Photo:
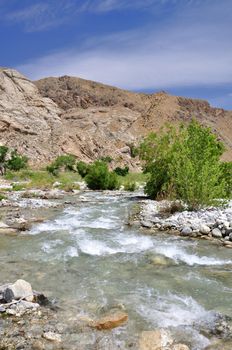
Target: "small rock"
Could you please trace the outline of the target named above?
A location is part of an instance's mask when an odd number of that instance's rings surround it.
[[[174,345],[171,349],[172,350],[190,350],[188,346],[184,344],[178,344]]]
[[[163,350],[170,349],[170,347],[173,343],[173,340],[170,335],[169,332],[163,329],[159,329],[161,330],[151,331],[146,331],[142,332],[139,341],[139,350]]]
[[[17,299],[23,298],[27,301],[32,302],[34,297],[33,298],[33,293],[31,285],[27,282],[21,279],[20,279],[10,286],[10,287],[14,295],[14,298]]]
[[[153,224],[152,222],[148,221],[142,221],[141,224],[142,226],[148,228],[152,228]]]
[[[115,313],[107,315],[97,320],[92,323],[90,323],[90,326],[99,330],[113,329],[127,322],[128,318],[128,314],[124,312],[115,312]]]
[[[62,335],[52,332],[45,332],[43,335],[44,338],[50,341],[59,342],[61,342],[62,341],[61,336]]]
[[[6,312],[6,309],[4,307],[0,306],[0,313],[2,313]]]
[[[212,236],[216,238],[222,238],[222,234],[220,230],[218,228],[214,228],[212,231]]]
[[[192,234],[192,230],[191,227],[187,226],[185,226],[181,231],[181,235],[186,236],[190,236]]]
[[[3,293],[3,298],[6,303],[8,303],[12,302],[12,301],[14,298],[14,294],[11,289],[12,288],[6,288]]]
[[[210,229],[207,225],[203,224],[200,226],[199,232],[200,230],[200,233],[205,234],[203,235],[208,235],[210,231]]]

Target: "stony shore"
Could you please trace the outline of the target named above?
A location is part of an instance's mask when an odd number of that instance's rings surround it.
[[[205,239],[220,243],[226,247],[232,248],[232,201],[230,201],[227,207],[202,209],[198,211],[189,211],[185,210],[180,212],[170,213],[172,205],[172,203],[167,201],[162,201],[144,200],[140,202],[141,209],[139,215],[139,222],[142,227],[155,231],[163,231],[186,237]]]

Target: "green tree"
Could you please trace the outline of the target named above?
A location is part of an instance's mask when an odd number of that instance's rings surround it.
[[[226,191],[227,181],[223,173],[220,158],[224,150],[224,146],[211,131],[209,128],[201,126],[197,121],[194,120],[187,126],[182,125],[178,128],[169,126],[164,129],[158,134],[150,134],[143,142],[140,147],[140,156],[145,161],[144,172],[151,174],[146,186],[146,193],[153,198],[162,197],[167,197],[173,199],[180,199],[187,203],[190,209],[195,209],[207,205],[215,205],[219,203],[218,199],[226,197]]]
[[[28,159],[26,156],[18,154],[16,150],[13,150],[11,153],[10,159],[7,161],[6,162],[6,166],[9,170],[18,171],[27,167]]]
[[[95,161],[94,163],[89,166],[89,170],[87,175],[85,178],[85,180],[89,188],[93,190],[105,190],[107,189],[112,190],[118,188],[118,184],[117,175],[114,173],[110,172],[106,163],[101,161]]]
[[[77,162],[76,166],[77,170],[81,177],[83,177],[83,178],[88,174],[90,166],[88,165],[90,164],[88,164],[83,161],[78,161],[80,162]]]

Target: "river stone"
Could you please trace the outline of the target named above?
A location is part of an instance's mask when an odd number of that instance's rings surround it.
[[[161,330],[149,331],[143,331],[141,334],[139,341],[139,350],[167,350],[165,349],[171,350],[171,345],[173,344],[173,340],[171,337],[169,332],[163,329],[159,329]]]
[[[33,296],[33,292],[30,283],[29,283],[24,280],[20,279],[10,286],[10,287],[14,295],[14,298],[17,299],[23,298],[27,301],[32,302],[34,297]]]
[[[144,227],[148,228],[152,228],[153,224],[152,222],[148,221],[141,221],[141,225]]]
[[[212,236],[216,238],[222,238],[222,234],[220,230],[218,228],[214,228],[212,231]]]
[[[232,241],[232,233],[230,233],[229,236],[229,240]]]
[[[203,224],[200,226],[199,232],[200,230],[200,233],[205,234],[203,235],[208,235],[210,231],[210,229],[207,225]]]
[[[2,296],[5,302],[8,303],[12,302],[12,301],[14,298],[14,294],[11,288],[6,288],[3,293]]]
[[[43,335],[44,338],[50,341],[59,342],[61,342],[62,338],[61,340],[61,335],[53,332],[45,332]]]
[[[181,235],[186,236],[188,236],[192,234],[192,230],[191,227],[187,226],[185,226],[181,231]]]
[[[171,349],[172,350],[190,350],[188,346],[184,344],[178,344],[174,345]]]
[[[91,323],[90,322],[90,326],[99,330],[109,330],[117,327],[120,326],[126,322],[127,322],[128,318],[128,314],[124,312],[119,311],[105,316],[104,316],[101,318]]]

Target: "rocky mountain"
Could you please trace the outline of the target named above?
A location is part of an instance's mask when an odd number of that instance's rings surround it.
[[[146,94],[134,93],[98,83],[68,76],[57,78],[46,78],[38,81],[32,82],[14,70],[1,68],[0,73],[0,121],[1,143],[17,148],[20,152],[28,155],[34,164],[47,163],[58,154],[65,153],[71,153],[86,161],[109,155],[113,157],[118,164],[125,162],[129,165],[136,166],[137,160],[130,157],[130,147],[137,144],[142,137],[153,130],[158,131],[166,122],[177,123],[181,121],[188,122],[193,116],[203,124],[210,126],[226,144],[227,150],[224,156],[226,160],[232,160],[232,112],[210,107],[209,102],[172,96],[162,92],[154,94]]]

